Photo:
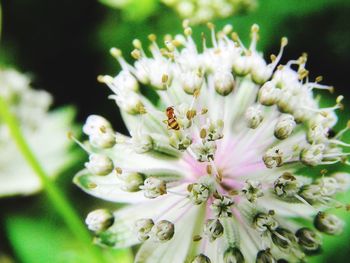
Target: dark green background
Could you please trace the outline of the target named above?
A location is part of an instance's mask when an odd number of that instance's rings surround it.
[[[181,21],[171,10],[152,0],[143,0],[123,11],[111,9],[94,0],[3,0],[2,4],[3,10],[3,28],[0,55],[2,63],[14,65],[22,71],[33,74],[34,85],[52,93],[55,99],[55,107],[68,104],[77,105],[78,120],[82,122],[91,113],[101,114],[111,120],[118,131],[125,131],[115,103],[107,98],[109,91],[105,86],[97,83],[96,76],[102,73],[117,74],[119,67],[114,59],[109,56],[109,47],[116,46],[121,48],[128,59],[132,47],[131,42],[134,37],[145,40],[150,33],[164,34],[181,32]],[[325,83],[336,86],[336,94],[345,94],[345,107],[350,105],[349,69],[350,61],[350,0],[261,0],[258,9],[249,15],[241,15],[221,21],[215,21],[219,25],[231,22],[246,41],[252,23],[259,23],[261,30],[261,39],[259,46],[267,56],[278,51],[281,36],[288,36],[289,41],[283,61],[296,58],[303,52],[308,52],[309,56],[308,66],[312,78],[323,74]],[[12,254],[19,262],[46,262],[38,259],[30,259],[30,252],[27,245],[33,240],[39,246],[30,248],[50,255],[68,248],[73,251],[77,249],[65,229],[47,204],[44,194],[27,198],[9,198],[0,200],[1,229],[0,236],[0,250]],[[81,165],[77,165],[65,173],[58,182],[66,191],[83,218],[87,211],[97,205],[92,198],[82,193],[71,184],[71,178]],[[329,239],[333,245],[326,257],[320,257],[318,262],[349,262],[350,245],[348,236],[344,235],[341,242],[335,243],[337,238]],[[51,257],[50,262],[75,262],[75,257],[61,261]],[[194,30],[198,35],[206,27],[200,26]],[[343,114],[343,122],[350,117],[346,110]],[[49,239],[52,240],[44,246],[39,243]],[[148,2],[153,4],[148,8],[141,7]],[[48,235],[41,239],[35,237],[44,233]],[[62,234],[58,237],[52,229]],[[6,237],[5,231],[13,237]]]

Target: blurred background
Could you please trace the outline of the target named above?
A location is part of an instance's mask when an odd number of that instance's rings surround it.
[[[115,129],[122,132],[126,131],[114,101],[106,99],[110,92],[105,86],[95,81],[98,74],[117,74],[119,66],[109,54],[109,49],[114,46],[122,50],[126,58],[130,60],[131,42],[135,37],[145,42],[148,34],[155,33],[159,36],[169,33],[174,34],[182,31],[181,20],[174,11],[156,0],[132,0],[122,8],[116,8],[116,0],[104,0],[100,3],[96,0],[6,0],[1,1],[3,17],[0,56],[0,64],[14,66],[22,72],[31,74],[34,86],[46,90],[54,96],[54,108],[65,105],[75,105],[77,112],[77,121],[83,123],[87,116],[92,113],[101,115],[112,121]],[[303,52],[309,53],[308,67],[312,79],[319,75],[325,76],[323,83],[335,86],[336,90],[334,96],[341,94],[345,95],[345,108],[350,106],[349,71],[350,59],[350,0],[258,0],[258,5],[252,12],[214,21],[219,28],[229,22],[247,44],[250,26],[254,23],[259,23],[261,34],[259,49],[267,56],[278,51],[281,36],[288,36],[289,42],[283,57],[290,60],[296,58]],[[52,209],[43,193],[28,197],[16,197],[0,199],[0,262],[82,262],[77,243]],[[66,169],[58,179],[57,183],[66,193],[73,206],[79,211],[81,218],[85,218],[88,211],[101,206],[116,207],[112,204],[96,203],[95,199],[83,193],[71,183],[73,175],[80,169],[85,158],[82,152],[78,163]],[[313,258],[313,262],[347,262],[350,255],[350,231],[347,227],[347,232],[339,238],[326,239],[327,253],[320,257]],[[131,262],[131,250],[115,251],[110,255],[114,262]],[[343,114],[342,125],[350,116],[346,108]],[[205,26],[197,26],[198,39],[201,31],[207,30]]]

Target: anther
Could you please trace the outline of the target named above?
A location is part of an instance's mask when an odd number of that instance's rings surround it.
[[[157,38],[155,34],[149,34],[148,37],[149,41],[154,42],[155,42]]]
[[[121,50],[113,47],[113,48],[110,49],[110,53],[113,57],[117,59],[121,57],[122,55],[122,54]]]

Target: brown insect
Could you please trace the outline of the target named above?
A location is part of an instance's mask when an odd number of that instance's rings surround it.
[[[165,112],[167,117],[167,120],[164,120],[164,123],[166,123],[168,127],[168,129],[179,130],[180,128],[180,126],[178,122],[177,123],[177,118],[174,111],[174,107],[170,106],[168,106]]]

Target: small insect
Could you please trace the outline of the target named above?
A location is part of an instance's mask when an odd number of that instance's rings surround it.
[[[178,122],[177,123],[177,118],[174,111],[174,107],[170,106],[169,108],[168,106],[165,112],[167,117],[167,120],[164,120],[164,123],[166,123],[168,127],[168,129],[179,130],[180,128],[180,126]]]

